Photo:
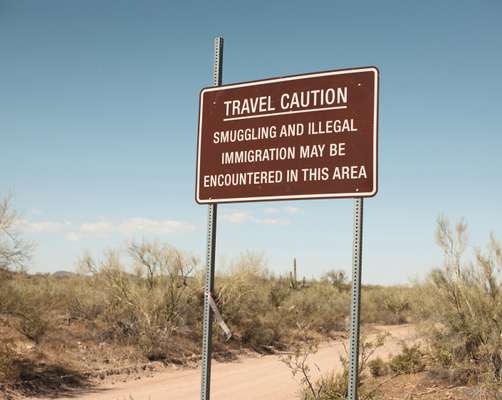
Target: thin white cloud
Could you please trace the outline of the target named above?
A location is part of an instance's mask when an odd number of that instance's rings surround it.
[[[270,225],[283,225],[288,224],[291,222],[290,221],[286,219],[272,218],[262,218],[264,219],[257,218],[252,219],[257,223],[259,224]]]
[[[81,237],[78,233],[74,232],[69,232],[65,234],[65,238],[69,241],[78,241],[82,238]]]
[[[136,234],[155,234],[160,235],[192,231],[195,229],[194,225],[185,221],[171,220],[162,220],[142,218],[132,218],[117,222],[112,221],[101,218],[99,220],[75,225],[69,222],[41,221],[18,220],[17,226],[21,231],[29,233],[63,233],[65,238],[70,241],[76,241],[90,237],[105,237],[116,234],[128,237],[134,236]]]
[[[25,220],[21,220],[18,222],[18,226],[21,231],[32,233],[60,232],[65,230],[70,224],[69,222],[65,222],[45,221],[32,222]]]
[[[287,214],[293,215],[298,214],[302,214],[304,210],[299,207],[295,206],[285,206],[287,207],[277,208],[269,207],[264,209],[263,212],[266,214],[271,214],[275,215],[284,213]]]
[[[303,213],[303,211],[300,207],[292,206],[288,206],[284,208],[285,212],[289,214],[299,214]]]
[[[157,234],[161,235],[182,232],[192,231],[196,228],[191,224],[187,222],[174,220],[161,220],[141,218],[131,218],[118,223],[114,223],[110,221],[103,220],[95,222],[81,224],[79,228],[79,233],[81,234],[93,236],[94,235],[100,236],[114,234],[119,234],[130,237],[136,234]]]
[[[246,212],[236,211],[235,212],[227,213],[222,216],[224,220],[233,224],[239,224],[246,221],[250,220],[252,218],[250,214]]]
[[[88,234],[107,234],[112,233],[115,229],[114,225],[110,222],[106,221],[98,221],[96,222],[88,223],[84,223],[80,225],[79,230],[81,233]]]
[[[173,220],[156,220],[141,218],[132,218],[117,225],[117,231],[128,236],[138,233],[159,234],[167,234],[181,232],[193,231],[196,228],[191,224],[186,222]]]
[[[227,213],[223,215],[223,219],[228,222],[234,224],[240,224],[246,222],[250,222],[258,224],[269,225],[279,225],[288,224],[290,221],[286,219],[269,217],[263,218],[257,217],[247,212],[239,211],[235,211],[233,212]]]

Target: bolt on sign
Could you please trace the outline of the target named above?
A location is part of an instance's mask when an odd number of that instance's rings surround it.
[[[377,193],[377,154],[378,70],[372,67],[316,73],[206,88],[201,91],[200,97],[196,189],[196,201],[200,204],[249,201],[347,197],[371,197]]]

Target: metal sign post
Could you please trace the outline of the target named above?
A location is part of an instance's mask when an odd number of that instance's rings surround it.
[[[213,318],[210,301],[213,292],[214,286],[215,256],[217,219],[217,204],[208,204],[208,219],[207,242],[206,274],[205,285],[203,319],[202,367],[201,386],[201,400],[210,400],[211,365],[212,345],[212,322]],[[222,82],[223,39],[222,37],[216,37],[214,43],[213,86],[220,86]]]
[[[361,278],[362,258],[363,213],[363,198],[356,198],[354,205],[353,240],[353,265],[352,288],[351,326],[350,335],[350,352],[348,384],[348,400],[357,400],[358,396],[357,392],[359,373],[358,369],[359,359],[359,345],[360,311]]]
[[[348,393],[348,400],[358,400],[359,356],[363,215],[363,198],[375,195],[378,189],[378,103],[379,71],[375,66],[314,73],[239,83],[222,86],[223,37],[216,37],[214,45],[213,87],[203,89],[200,94],[195,199],[199,204],[208,204],[207,250],[203,324],[201,400],[210,400],[212,337],[213,315],[228,339],[232,334],[222,319],[212,296],[214,285],[217,209],[218,203],[272,200],[288,200],[347,197],[355,198],[353,237],[353,269]]]

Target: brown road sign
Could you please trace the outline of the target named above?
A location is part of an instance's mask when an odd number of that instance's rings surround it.
[[[378,69],[369,67],[286,77],[203,89],[200,96],[196,187],[196,202],[206,203],[346,197],[370,197],[377,193],[377,136],[378,114]]]

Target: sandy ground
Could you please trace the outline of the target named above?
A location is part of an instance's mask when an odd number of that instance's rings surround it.
[[[294,399],[299,387],[298,379],[293,378],[287,366],[280,361],[278,355],[245,358],[238,361],[226,363],[213,362],[212,371],[212,379],[211,400],[289,400]],[[76,393],[59,398],[87,400],[196,400],[200,398],[200,369],[186,369],[184,370],[168,370],[153,377],[110,385],[110,384],[95,388],[91,391]],[[392,335],[383,347],[379,349],[375,355],[385,358],[400,351],[401,347],[400,342],[405,341],[409,344],[417,339],[412,325],[395,326],[377,327],[381,331],[387,331]],[[321,347],[318,353],[313,356],[312,360],[324,373],[334,369],[340,370],[339,356],[344,353],[342,342],[332,342]]]

